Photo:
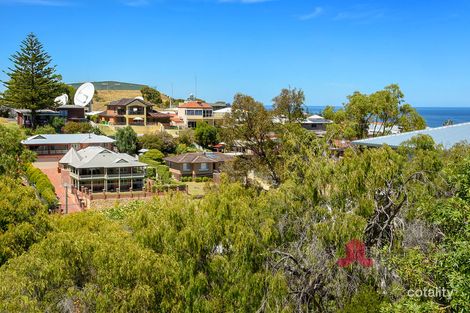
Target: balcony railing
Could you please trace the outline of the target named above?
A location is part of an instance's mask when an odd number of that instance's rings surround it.
[[[145,173],[131,173],[111,174],[101,174],[85,175],[81,175],[74,173],[71,172],[70,175],[73,178],[82,180],[95,179],[117,179],[122,178],[120,179],[133,178],[143,178],[145,177]]]

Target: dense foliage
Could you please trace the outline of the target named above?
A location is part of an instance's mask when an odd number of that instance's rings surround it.
[[[57,197],[55,193],[55,189],[46,174],[45,174],[39,169],[31,165],[28,165],[25,174],[28,181],[37,191],[39,196],[44,202],[50,210],[52,210],[57,207],[58,203]]]
[[[383,89],[375,92],[369,95],[357,91],[348,97],[348,101],[343,108],[336,111],[330,106],[325,108],[322,114],[322,116],[335,122],[329,126],[329,137],[350,139],[365,138],[370,134],[374,136],[386,135],[391,131],[393,127],[397,127],[404,131],[411,131],[425,128],[426,124],[424,120],[410,104],[405,103],[404,95],[397,84],[391,84]]]
[[[197,125],[195,129],[194,134],[195,139],[198,144],[205,148],[207,148],[217,143],[218,143],[218,131],[216,127],[208,124],[207,122],[200,122],[202,123],[197,123]]]
[[[32,152],[24,147],[21,142],[24,138],[24,136],[18,128],[9,128],[3,125],[0,125],[0,175],[4,175],[10,177],[17,177],[23,173],[28,163],[34,160],[35,156]]]
[[[133,128],[129,126],[126,126],[126,127],[118,129],[115,136],[116,141],[115,144],[119,152],[134,155],[137,151],[138,146],[137,145],[137,135]]]
[[[319,138],[296,123],[274,124],[271,113],[250,96],[240,94],[235,97],[232,112],[221,129],[228,145],[242,144],[250,152],[228,163],[220,185],[207,184],[204,198],[195,199],[183,193],[169,193],[147,202],[116,203],[115,207],[65,216],[46,216],[46,207],[38,199],[44,199],[43,191],[50,187],[38,172],[28,167],[29,154],[20,146],[21,134],[14,130],[0,129],[6,143],[0,150],[0,311],[11,312],[365,312],[399,313],[404,312],[468,312],[470,297],[470,227],[470,146],[462,144],[446,150],[434,143],[430,136],[416,136],[395,150],[386,146],[374,149],[347,149],[341,158],[332,158],[327,138]],[[376,98],[385,103],[399,104],[398,118],[401,126],[419,127],[419,118],[400,101],[402,97],[396,88],[391,87],[384,92],[368,96],[354,94],[345,110],[330,112],[335,120],[336,134],[341,137],[358,136],[366,131],[363,104]],[[174,190],[167,166],[162,164],[164,155],[189,142],[190,134],[179,141],[170,136],[158,133],[139,138],[139,144],[150,150],[140,158],[151,166],[148,175],[156,180],[154,191]],[[362,242],[371,267],[364,267],[355,262],[342,268],[337,261],[346,256],[345,245],[352,240]],[[120,151],[136,152],[138,139],[124,127],[117,138]],[[37,188],[21,186],[20,179],[27,177]],[[425,293],[428,289],[445,291],[445,293]],[[383,119],[386,113],[377,111]]]
[[[161,105],[163,103],[161,95],[161,93],[157,90],[153,88],[146,86],[140,90],[143,98],[144,98],[144,100],[152,103],[157,105]]]

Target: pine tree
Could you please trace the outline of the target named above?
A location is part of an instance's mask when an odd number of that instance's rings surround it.
[[[55,66],[50,66],[51,58],[46,51],[44,51],[43,46],[32,32],[31,32],[21,44],[20,49],[10,59],[13,65],[6,74],[10,77],[10,80],[3,83],[6,88],[4,95],[4,102],[17,108],[26,109],[31,110],[32,121],[32,128],[36,127],[36,115],[37,110],[52,108],[56,106],[54,100],[60,93],[60,86],[61,76],[55,73]]]

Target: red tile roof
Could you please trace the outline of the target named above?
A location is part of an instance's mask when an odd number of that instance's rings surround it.
[[[179,105],[179,108],[191,108],[198,109],[212,109],[212,106],[206,103],[199,101],[192,101],[190,102],[186,102],[182,104]]]

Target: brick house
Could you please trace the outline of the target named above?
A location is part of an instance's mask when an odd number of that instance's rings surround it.
[[[170,125],[170,116],[153,110],[153,104],[147,102],[138,98],[125,98],[112,102],[107,105],[106,111],[99,114],[100,123],[101,122],[109,123],[113,125],[129,125],[140,126],[155,125],[159,123]]]
[[[173,177],[179,181],[182,177],[213,177],[214,173],[219,173],[222,165],[226,162],[232,161],[234,157],[233,156],[217,152],[199,152],[197,153],[189,153],[167,157],[164,159],[169,167]]]
[[[83,149],[90,146],[100,146],[109,149],[113,148],[115,140],[106,136],[91,134],[43,134],[32,136],[20,142],[32,151],[37,153],[38,156],[59,156],[64,155],[72,148],[77,149],[75,150]]]

